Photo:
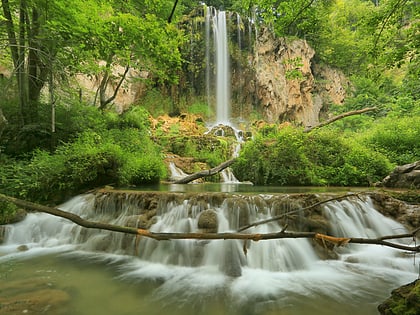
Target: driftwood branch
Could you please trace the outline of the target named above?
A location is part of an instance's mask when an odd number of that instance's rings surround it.
[[[307,127],[307,128],[303,131],[307,133],[310,132],[315,129],[325,126],[343,118],[354,115],[356,115],[371,111],[374,111],[378,109],[375,107],[371,107],[369,108],[365,108],[360,110],[356,110],[343,113],[339,115],[333,117],[329,119],[314,126]]]
[[[156,233],[148,230],[97,222],[86,220],[77,215],[55,208],[49,207],[26,201],[0,194],[0,200],[4,200],[31,211],[44,212],[56,216],[67,219],[83,227],[118,232],[151,238],[157,240],[187,239],[214,240],[225,240],[230,239],[259,241],[264,240],[295,238],[309,238],[336,246],[341,246],[348,243],[381,245],[412,252],[420,252],[420,245],[412,246],[386,241],[392,239],[415,238],[419,232],[420,227],[410,233],[384,236],[376,239],[356,238],[339,238],[318,233],[312,232],[286,232],[285,229],[276,233],[257,234],[233,233]]]
[[[205,177],[214,175],[220,172],[225,169],[231,165],[232,165],[235,160],[236,159],[232,159],[225,162],[224,162],[217,166],[211,169],[207,170],[200,171],[187,176],[181,179],[177,180],[172,183],[176,184],[186,184],[194,180]]]

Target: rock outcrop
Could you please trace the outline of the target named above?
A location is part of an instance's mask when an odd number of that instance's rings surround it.
[[[314,65],[312,60],[315,54],[314,49],[310,47],[306,41],[298,39],[293,40],[276,37],[268,29],[262,29],[257,39],[255,64],[256,74],[256,91],[265,120],[269,122],[280,122],[287,121],[299,123],[307,127],[317,124],[323,111],[327,110],[329,104],[341,104],[344,100],[347,86],[349,82],[342,73],[326,66]]]
[[[391,174],[384,178],[381,182],[376,184],[377,186],[384,187],[395,188],[399,188],[420,189],[420,161],[416,161],[416,162],[396,167]]]
[[[420,306],[420,279],[418,279],[413,282],[392,291],[391,296],[385,301],[378,306],[378,310],[381,315],[415,315],[419,314]]]

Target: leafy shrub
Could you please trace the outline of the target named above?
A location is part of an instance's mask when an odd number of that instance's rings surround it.
[[[17,213],[18,209],[18,207],[12,203],[2,200],[0,200],[0,225],[7,224],[11,222]]]
[[[257,137],[255,141],[246,143],[241,152],[240,156],[236,162],[232,167],[236,176],[241,180],[249,180],[257,184],[298,185],[307,185],[312,183],[311,178],[313,175],[311,168],[311,164],[304,153],[303,148],[304,135],[301,131],[291,128],[286,128],[278,132],[278,137],[274,139],[261,137]]]
[[[119,130],[116,129],[101,133],[89,131],[80,134],[73,142],[61,145],[54,153],[41,150],[35,151],[32,158],[27,161],[23,161],[11,163],[9,170],[0,172],[1,178],[0,189],[10,194],[37,201],[46,200],[52,200],[59,202],[70,196],[92,188],[107,184],[126,185],[155,182],[165,174],[163,161],[156,146],[137,129]]]
[[[119,171],[120,179],[119,183],[121,186],[134,185],[138,185],[154,183],[158,183],[160,179],[166,177],[166,168],[162,161],[161,157],[155,156],[130,156],[126,161]]]
[[[391,162],[401,165],[420,160],[420,116],[404,117],[397,119],[391,116],[384,119],[379,123],[377,123],[370,133],[366,137],[366,142],[388,157]]]
[[[203,117],[210,117],[213,115],[213,111],[211,107],[208,105],[204,103],[195,103],[190,106],[187,109],[189,113],[199,115],[203,115]]]
[[[257,184],[298,185],[316,185],[365,186],[377,181],[387,175],[393,166],[384,155],[350,139],[340,136],[337,132],[325,131],[319,131],[306,134],[298,129],[286,128],[279,131],[276,138],[257,137],[255,141],[246,143],[238,159],[232,167],[238,179],[251,181]]]
[[[122,115],[120,128],[136,128],[142,131],[146,131],[150,128],[149,113],[145,108],[138,106],[133,106],[127,111]]]
[[[172,136],[169,141],[165,141],[167,145],[166,147],[168,151],[181,156],[186,156],[195,158],[197,160],[205,162],[211,167],[213,167],[231,158],[232,154],[231,144],[228,139],[217,138],[210,136],[189,137],[179,136],[176,137]]]

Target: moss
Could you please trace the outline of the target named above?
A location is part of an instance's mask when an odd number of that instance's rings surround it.
[[[384,315],[417,315],[420,308],[420,282],[418,278],[417,280],[409,284],[403,286],[397,289],[393,290],[391,297],[386,300],[385,302],[378,306],[379,312]]]
[[[13,222],[18,214],[18,207],[11,203],[6,201],[0,200],[0,225],[8,224]]]
[[[411,204],[420,204],[420,195],[418,191],[419,190],[409,190],[405,191],[390,191],[389,193],[393,198],[401,200]]]

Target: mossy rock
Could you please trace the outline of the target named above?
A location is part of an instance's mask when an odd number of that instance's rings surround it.
[[[381,315],[420,315],[420,279],[418,279],[413,282],[392,291],[391,297],[378,306],[378,310]]]

